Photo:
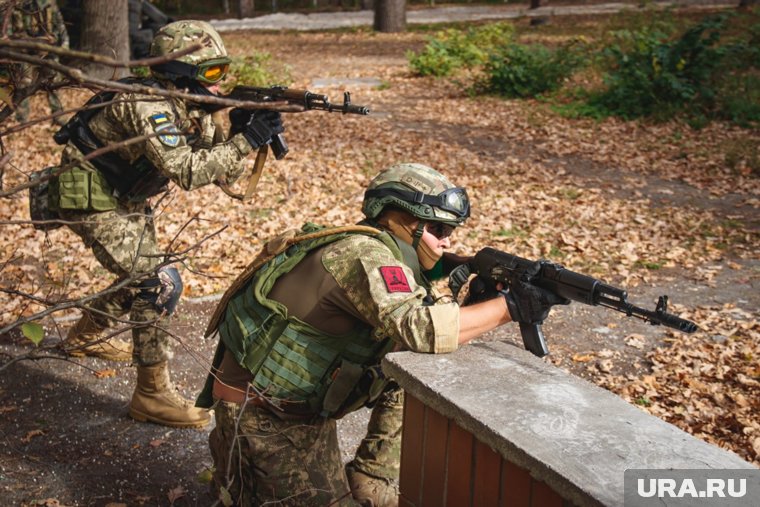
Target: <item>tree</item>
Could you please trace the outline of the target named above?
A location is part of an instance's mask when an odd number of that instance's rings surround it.
[[[110,57],[117,60],[126,61],[130,60],[128,6],[128,0],[88,0],[83,3],[83,14],[80,44],[83,51]],[[100,78],[123,77],[127,74],[124,68],[117,75],[113,76],[113,68],[92,63],[83,69],[89,74]]]
[[[237,0],[237,14],[239,18],[244,18],[253,16],[255,4],[254,0]]]
[[[401,32],[406,30],[406,0],[376,0],[374,12],[374,30],[381,32],[388,33]]]

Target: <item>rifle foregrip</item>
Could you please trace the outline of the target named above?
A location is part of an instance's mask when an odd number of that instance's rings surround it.
[[[543,357],[549,354],[549,351],[542,331],[541,324],[529,324],[520,322],[519,326],[525,349],[538,357]]]

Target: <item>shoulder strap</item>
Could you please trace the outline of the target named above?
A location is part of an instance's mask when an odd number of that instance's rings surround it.
[[[318,239],[333,235],[348,234],[362,234],[372,236],[380,235],[381,231],[372,227],[359,225],[353,225],[330,228],[325,228],[299,235],[300,231],[295,229],[289,230],[267,242],[260,252],[231,285],[223,295],[210,320],[204,336],[208,337],[215,332],[230,300],[240,289],[244,287],[257,271],[265,264],[295,244]]]

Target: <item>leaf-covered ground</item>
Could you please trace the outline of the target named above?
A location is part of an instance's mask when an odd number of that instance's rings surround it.
[[[455,235],[455,250],[465,254],[488,244],[528,258],[544,257],[634,291],[679,283],[745,295],[721,304],[680,297],[671,310],[700,324],[700,331],[690,336],[660,330],[655,337],[629,333],[618,347],[592,347],[581,338],[573,347],[558,345],[551,360],[584,376],[699,437],[730,449],[754,464],[760,464],[760,326],[758,322],[759,237],[760,178],[757,171],[760,132],[714,123],[699,131],[676,121],[663,124],[562,119],[545,104],[534,101],[506,101],[490,97],[470,98],[446,81],[411,76],[403,51],[422,48],[425,34],[385,35],[362,33],[316,33],[224,34],[231,53],[240,55],[248,48],[271,52],[275,60],[288,65],[296,87],[311,87],[314,78],[377,78],[380,86],[344,85],[315,89],[337,100],[347,88],[356,103],[369,105],[374,113],[367,118],[312,112],[285,116],[290,153],[282,162],[269,161],[254,201],[243,206],[212,187],[191,193],[174,190],[158,210],[157,227],[166,247],[192,217],[171,248],[180,251],[226,226],[221,233],[204,242],[183,273],[188,298],[219,293],[248,262],[268,236],[308,220],[328,225],[357,222],[364,185],[382,168],[399,161],[418,161],[432,166],[467,188],[474,204],[472,220]],[[106,286],[111,279],[69,230],[59,229],[45,235],[25,225],[3,225],[0,240],[0,284],[26,292],[78,296]],[[13,153],[12,168],[6,171],[4,189],[26,180],[28,172],[57,162],[60,150],[51,139],[53,127],[43,124],[4,140]],[[0,322],[4,324],[40,309],[23,299],[2,294]],[[25,193],[0,203],[0,220],[27,220]],[[74,90],[64,95],[66,105],[80,104],[88,93]],[[35,98],[32,111],[43,115],[43,99]],[[572,17],[555,23],[574,23]],[[49,334],[57,332],[48,321]]]

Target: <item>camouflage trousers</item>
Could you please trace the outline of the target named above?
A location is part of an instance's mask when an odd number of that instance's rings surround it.
[[[151,211],[145,204],[120,206],[116,210],[99,212],[60,210],[62,218],[72,222],[69,226],[92,251],[99,263],[107,270],[118,277],[111,287],[136,274],[148,273],[156,269],[162,260],[156,239],[156,234]],[[150,291],[140,287],[141,283],[137,281],[103,295],[92,301],[88,306],[93,321],[104,329],[110,326],[114,319],[120,319],[127,315],[131,323],[148,322],[152,325],[138,325],[132,328],[132,336],[134,345],[133,360],[139,366],[149,366],[171,358],[168,334],[158,327],[165,323],[160,311],[150,297]]]
[[[336,419],[322,419],[312,422],[285,420],[263,408],[218,401],[214,407],[216,424],[209,437],[209,443],[214,464],[214,486],[218,493],[221,487],[229,493],[234,505],[243,506],[273,505],[280,506],[355,506],[345,473],[338,442]],[[397,387],[382,394],[372,411],[366,436],[361,443],[351,464],[357,470],[383,479],[397,481],[399,473],[403,406],[403,391]]]

